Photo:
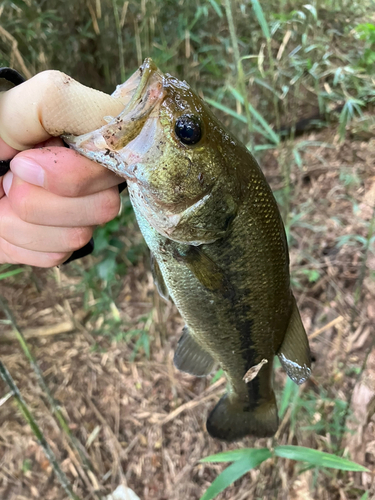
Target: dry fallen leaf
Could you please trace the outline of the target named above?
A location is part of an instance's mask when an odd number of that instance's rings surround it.
[[[244,383],[248,383],[254,379],[258,374],[260,370],[264,364],[268,363],[268,361],[267,359],[263,359],[256,365],[255,365],[248,370],[242,379],[246,382]]]

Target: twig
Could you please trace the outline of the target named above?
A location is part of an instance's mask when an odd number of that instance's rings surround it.
[[[367,361],[370,354],[372,350],[375,345],[375,336],[373,339],[367,351],[359,372],[356,378],[347,400],[347,405],[344,413],[341,420],[339,428],[339,434],[337,447],[338,451],[341,447],[342,442],[344,433],[344,430],[349,413],[355,387],[356,387],[360,380],[366,367]]]
[[[21,70],[25,77],[29,79],[33,76],[32,74],[27,68],[21,55],[21,54],[18,49],[18,43],[14,36],[12,35],[7,31],[0,25],[0,36],[4,39],[10,42],[12,46],[12,50]]]
[[[16,402],[21,412],[33,431],[44,451],[47,458],[51,464],[56,475],[56,476],[70,499],[75,500],[80,500],[78,496],[73,491],[69,480],[61,469],[53,452],[45,438],[42,432],[31,413],[19,390],[13,379],[0,359],[0,376],[9,387],[13,394]]]
[[[367,268],[367,259],[371,241],[375,230],[375,205],[374,207],[367,235],[363,258],[355,291],[354,292],[354,303],[352,311],[350,324],[351,330],[353,330],[356,317],[358,313],[356,307],[360,301],[363,284]],[[368,358],[375,344],[375,337],[373,336],[371,343],[367,351],[359,372],[349,395],[346,408],[340,423],[338,443],[338,449],[341,448],[344,432],[344,428],[348,417],[355,388],[359,382],[366,367]]]
[[[59,405],[56,402],[52,394],[45,381],[40,369],[35,360],[29,348],[22,332],[18,327],[16,321],[5,300],[1,295],[0,298],[0,304],[13,327],[15,335],[20,344],[23,351],[36,375],[38,383],[44,392],[53,414],[64,432],[69,439],[73,447],[78,453],[83,463],[88,470],[93,470],[93,467],[84,450],[81,444],[72,433]]]
[[[343,316],[339,316],[314,332],[312,334],[308,335],[309,340],[310,340],[318,336],[325,331],[330,328],[337,325],[338,324],[344,320],[344,318]]]
[[[373,235],[375,231],[375,207],[374,205],[372,216],[367,234],[362,263],[359,273],[358,279],[354,293],[354,306],[352,310],[351,323],[351,329],[353,329],[355,319],[358,313],[356,307],[361,297],[362,292],[363,288],[363,284],[366,273],[367,267],[367,259],[370,246]]]
[[[223,377],[216,382],[211,386],[204,391],[200,396],[195,399],[188,402],[180,406],[170,413],[164,418],[160,422],[156,422],[160,425],[163,425],[169,422],[175,418],[180,414],[186,410],[191,409],[211,399],[217,395],[211,392],[220,387],[227,380]],[[208,392],[212,393],[204,397],[204,395]]]
[[[43,327],[35,328],[28,328],[23,331],[23,335],[25,339],[38,338],[42,336],[50,336],[73,332],[76,328],[72,321],[65,321],[55,325],[51,325]],[[11,331],[10,332],[2,333],[0,337],[0,343],[4,343],[11,342],[17,339],[17,334]]]
[[[126,480],[122,469],[121,460],[123,457],[123,449],[116,435],[113,431],[111,427],[106,420],[92,400],[86,395],[86,400],[89,406],[94,412],[96,416],[100,421],[104,429],[106,429],[111,439],[113,446],[114,450],[112,449],[111,451],[113,459],[112,472],[112,477],[114,477],[114,473],[117,472],[121,480],[126,484]]]

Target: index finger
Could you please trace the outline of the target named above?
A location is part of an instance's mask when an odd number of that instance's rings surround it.
[[[38,74],[29,80],[5,92],[0,95],[0,137],[10,146],[19,151],[28,149],[52,136],[58,136],[65,134],[81,135],[103,126],[107,121],[103,118],[107,116],[117,116],[123,109],[124,105],[121,99],[113,97],[80,84],[67,75],[58,71],[49,70]]]

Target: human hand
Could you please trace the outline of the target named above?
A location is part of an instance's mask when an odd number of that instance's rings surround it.
[[[77,135],[96,129],[105,123],[103,116],[111,114],[117,115],[123,107],[122,103],[105,94],[84,87],[60,72],[48,71],[38,75],[21,85],[1,95],[0,100],[0,160],[12,159],[9,172],[0,179],[0,263],[25,264],[41,267],[52,267],[66,261],[74,250],[81,248],[90,240],[95,226],[107,222],[117,215],[120,205],[117,185],[124,180],[97,164],[64,147],[61,140],[52,136],[70,133]]]

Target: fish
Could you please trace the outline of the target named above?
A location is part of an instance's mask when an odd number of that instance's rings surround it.
[[[220,365],[228,380],[228,389],[210,413],[206,425],[208,433],[214,438],[226,441],[236,441],[248,436],[261,437],[274,436],[279,424],[273,382],[273,363],[276,355],[290,378],[297,384],[305,383],[311,372],[309,344],[290,284],[288,247],[284,227],[276,201],[263,173],[251,152],[224,127],[201,98],[185,82],[159,70],[151,59],[146,59],[139,69],[124,83],[118,86],[112,96],[123,99],[124,109],[118,117],[106,117],[108,123],[99,129],[80,136],[63,137],[69,146],[126,179],[130,199],[141,231],[151,253],[151,268],[156,288],[161,296],[174,302],[185,324],[174,355],[174,364],[177,369],[198,377],[208,376]]]

